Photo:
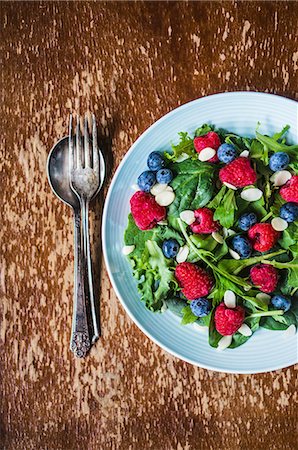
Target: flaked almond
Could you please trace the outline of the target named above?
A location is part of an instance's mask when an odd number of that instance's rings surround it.
[[[156,223],[159,225],[164,226],[168,225],[168,221],[167,220],[163,220]]]
[[[267,303],[268,305],[271,299],[271,296],[268,294],[261,292],[257,294],[256,297],[259,300]]]
[[[166,191],[170,192],[174,192],[172,187],[171,186],[167,186],[165,190]]]
[[[270,178],[270,181],[272,181],[274,185],[274,186],[278,187],[283,185],[285,184],[291,179],[292,175],[289,171],[285,170],[275,172]]]
[[[229,252],[233,259],[238,260],[240,260],[240,255],[236,252],[233,250],[229,248]]]
[[[131,254],[134,250],[135,249],[135,245],[125,245],[124,247],[123,245],[122,251],[123,255],[127,256],[127,255]]]
[[[151,189],[150,191],[153,196],[155,196],[166,190],[166,188],[169,186],[166,184],[156,183]]]
[[[227,335],[229,336],[223,336],[218,343],[217,351],[222,351],[229,347],[232,342],[232,335]]]
[[[190,210],[185,210],[180,213],[180,219],[186,223],[186,224],[190,225],[195,222],[195,218],[194,211]]]
[[[175,200],[175,196],[174,192],[168,191],[166,190],[160,193],[155,197],[155,201],[161,206],[168,206]]]
[[[198,158],[200,161],[204,162],[209,160],[215,156],[217,151],[210,147],[206,147],[199,153]]]
[[[176,259],[177,263],[181,263],[186,261],[189,254],[189,249],[187,245],[183,245],[185,246],[180,247],[178,254],[177,253]]]
[[[237,331],[244,336],[248,337],[252,335],[252,331],[248,325],[244,323],[243,323],[239,329]]]
[[[187,159],[189,158],[189,154],[188,156],[187,154],[183,152],[182,154],[177,157],[176,162],[182,162]]]
[[[133,184],[131,187],[132,189],[136,191],[140,191],[140,189],[138,185],[137,184]]]
[[[246,159],[249,155],[249,151],[247,150],[245,150],[241,152],[239,156],[240,157],[246,157]]]
[[[238,188],[231,184],[227,182],[223,182],[224,185],[230,189],[235,190],[239,189]]]
[[[297,329],[296,331],[296,326],[293,324],[291,325],[285,330],[283,334],[283,338],[288,338],[293,337],[296,333]]]
[[[224,302],[227,308],[235,308],[236,306],[236,296],[234,292],[230,290],[226,290],[224,294]]]
[[[222,235],[218,232],[212,232],[212,236],[214,240],[221,244],[225,243],[224,242],[224,239]]]
[[[263,193],[260,189],[256,188],[250,188],[243,190],[240,195],[242,199],[247,201],[250,202],[256,201],[260,199],[263,195]]]
[[[288,222],[283,219],[279,217],[278,217],[271,219],[271,224],[274,230],[279,231],[283,231],[288,228]]]

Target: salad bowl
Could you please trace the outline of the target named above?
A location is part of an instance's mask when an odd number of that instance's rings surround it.
[[[147,310],[144,304],[140,301],[136,283],[132,275],[131,267],[122,250],[124,244],[123,237],[127,224],[127,219],[130,209],[129,201],[134,193],[134,185],[139,175],[145,168],[148,155],[153,151],[171,151],[171,143],[177,143],[178,132],[188,132],[191,136],[201,124],[208,123],[242,136],[254,137],[258,123],[263,134],[272,135],[287,125],[291,126],[286,136],[289,143],[297,143],[297,102],[270,94],[250,92],[233,92],[213,95],[190,102],[172,111],[157,121],[141,135],[128,152],[117,170],[111,183],[104,208],[102,229],[104,257],[111,282],[120,301],[128,314],[141,330],[154,342],[173,355],[192,364],[212,370],[235,373],[259,373],[287,367],[297,362],[297,334],[288,337],[284,331],[270,331],[263,329],[258,330],[244,345],[221,352],[209,345],[207,333],[195,324],[181,325],[181,319],[168,310],[162,313],[153,313]]]

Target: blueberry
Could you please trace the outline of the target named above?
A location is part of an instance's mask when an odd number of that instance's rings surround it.
[[[172,238],[163,241],[162,248],[163,253],[166,258],[173,258],[178,254],[180,246],[176,239],[172,239]]]
[[[164,168],[164,169],[159,170],[156,175],[156,178],[157,182],[163,184],[167,184],[171,182],[173,178],[173,174],[171,170],[169,169]]]
[[[201,297],[203,298],[194,299],[196,300],[191,301],[190,306],[191,310],[194,315],[198,317],[202,317],[206,316],[210,313],[211,309],[211,303],[208,299]]]
[[[232,144],[224,143],[218,148],[217,153],[218,159],[222,162],[227,164],[235,159],[237,155],[237,153],[236,149]]]
[[[289,310],[291,306],[291,300],[281,295],[276,295],[271,298],[271,303],[275,309],[281,309],[285,312]]]
[[[298,217],[298,204],[293,202],[288,202],[281,206],[280,211],[280,217],[288,222],[294,222]]]
[[[251,244],[247,238],[243,236],[238,235],[234,237],[233,238],[231,242],[232,249],[237,253],[238,253],[242,260],[243,259],[247,258],[251,255],[252,249]]]
[[[139,177],[138,178],[137,183],[140,190],[145,192],[149,192],[150,190],[156,182],[156,177],[154,172],[150,171],[146,171],[142,173],[141,173]]]
[[[270,157],[269,162],[270,169],[275,172],[278,171],[286,169],[290,161],[290,159],[287,153],[283,152],[276,152]]]
[[[246,231],[248,231],[253,225],[257,223],[258,220],[256,214],[252,212],[250,214],[249,212],[240,216],[238,222],[238,226],[241,230]]]
[[[147,161],[147,165],[149,169],[153,171],[157,171],[161,169],[165,166],[165,162],[162,156],[159,152],[153,152],[149,154]]]

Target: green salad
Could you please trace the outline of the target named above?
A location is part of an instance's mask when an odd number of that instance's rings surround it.
[[[218,349],[235,348],[243,344],[261,327],[271,330],[285,330],[289,336],[295,334],[298,320],[298,145],[289,145],[285,139],[289,126],[271,136],[261,134],[258,127],[254,138],[244,137],[205,123],[191,135],[185,132],[179,133],[179,142],[162,152],[152,150],[147,159],[147,168],[138,178],[135,192],[130,199],[130,212],[124,236],[123,252],[130,261],[141,299],[149,310],[155,313],[163,313],[168,310],[180,317],[182,326],[194,323],[209,330],[209,345]]]

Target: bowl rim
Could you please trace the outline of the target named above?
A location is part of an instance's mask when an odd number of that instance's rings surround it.
[[[223,370],[217,367],[195,361],[190,358],[184,357],[157,340],[151,333],[147,331],[126,305],[118,289],[109,262],[106,241],[107,224],[108,220],[107,216],[110,199],[114,186],[116,183],[120,172],[126,161],[133,152],[135,148],[145,137],[149,133],[158,125],[177,112],[189,107],[189,105],[197,103],[202,103],[214,97],[219,97],[226,98],[240,95],[253,97],[251,96],[278,98],[283,101],[298,105],[298,102],[290,98],[275,94],[255,91],[234,91],[230,92],[224,92],[216,93],[198,98],[185,103],[173,109],[155,121],[136,139],[124,156],[116,170],[113,176],[105,199],[102,220],[102,245],[105,264],[112,286],[118,299],[126,312],[131,319],[146,336],[161,348],[173,356],[181,360],[191,364],[197,367],[222,373],[243,374],[250,374],[265,373],[289,367],[295,364],[297,364],[298,360],[294,360],[285,366],[278,365],[274,365],[262,370],[228,369]]]

